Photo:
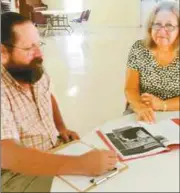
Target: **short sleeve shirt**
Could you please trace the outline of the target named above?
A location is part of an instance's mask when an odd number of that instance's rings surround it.
[[[143,40],[137,40],[133,45],[130,51],[128,58],[127,67],[132,69],[138,71],[140,76],[140,93],[149,93],[154,95],[164,100],[171,98],[180,96],[180,61],[178,53],[177,56],[170,64],[166,66],[162,66],[158,65],[158,63],[150,50],[145,47],[143,43]]]
[[[29,147],[41,150],[46,151],[56,146],[58,133],[54,122],[53,115],[51,100],[50,81],[49,77],[46,72],[39,81],[32,86],[33,93],[29,90],[25,90],[21,85],[17,83],[2,65],[1,68],[1,140],[7,139],[11,139],[15,140],[25,147]]]

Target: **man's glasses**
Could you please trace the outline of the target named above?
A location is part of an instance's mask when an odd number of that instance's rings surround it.
[[[169,23],[165,24],[164,26],[160,23],[153,23],[152,25],[152,29],[156,30],[157,31],[158,31],[163,28],[167,31],[170,32],[174,31],[178,26],[178,25],[175,26]]]
[[[21,48],[15,45],[9,44],[3,44],[9,47],[15,48],[18,49],[25,51],[29,54],[31,54],[35,49],[40,48],[46,44],[44,42],[40,42],[38,43],[33,45],[33,46],[26,48]]]

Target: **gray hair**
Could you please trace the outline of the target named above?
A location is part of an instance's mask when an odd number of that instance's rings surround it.
[[[146,36],[144,42],[145,46],[149,48],[152,48],[156,46],[155,42],[153,40],[151,35],[152,27],[154,21],[156,16],[158,13],[159,12],[163,10],[166,10],[173,13],[177,18],[178,26],[180,25],[180,21],[179,10],[178,4],[174,2],[170,2],[166,1],[168,2],[163,2],[159,4],[155,8],[151,13],[148,19],[147,23]],[[174,45],[174,48],[178,50],[179,48],[179,36],[178,34],[176,41],[175,39],[175,41],[173,47]],[[180,34],[180,28],[179,30],[179,34]]]

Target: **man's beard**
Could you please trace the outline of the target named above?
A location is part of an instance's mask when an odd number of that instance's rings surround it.
[[[7,66],[6,64],[6,69],[14,79],[20,82],[31,84],[33,84],[37,82],[42,76],[44,72],[44,69],[42,63],[43,62],[42,58],[34,58],[29,65],[21,65],[15,64],[12,60]]]

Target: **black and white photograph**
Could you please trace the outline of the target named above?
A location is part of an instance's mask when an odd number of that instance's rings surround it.
[[[167,140],[161,136],[157,136],[159,137],[157,138],[153,136],[147,131],[142,127],[138,126],[139,127],[126,126],[128,127],[124,127],[112,130],[112,133],[108,133],[106,134],[109,139],[113,144],[121,153],[123,156],[127,156],[137,154],[145,153],[152,150],[160,147],[164,147],[163,143],[162,142]]]

